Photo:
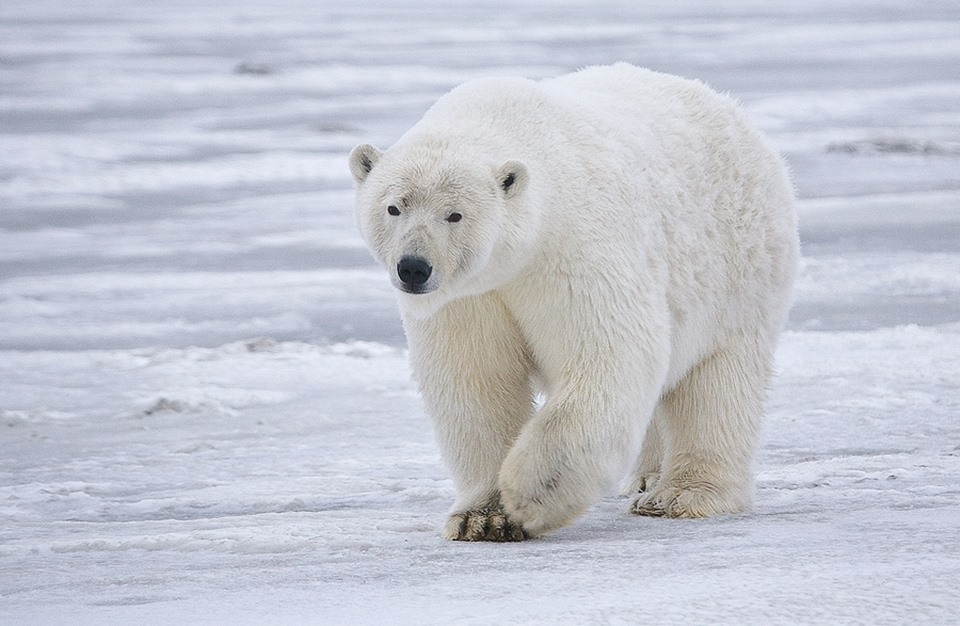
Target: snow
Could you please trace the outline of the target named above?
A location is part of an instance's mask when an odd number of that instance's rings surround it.
[[[283,1],[192,2],[9,0],[0,7],[0,537],[0,624],[30,624],[671,623],[952,623],[960,611],[960,65],[960,6],[938,2],[758,2],[605,3],[600,7],[553,1],[498,3]],[[628,516],[628,501],[611,494],[573,525],[544,539],[513,545],[444,543],[437,532],[454,494],[406,365],[404,342],[389,283],[372,262],[355,231],[346,151],[361,140],[388,146],[446,89],[469,78],[502,73],[540,77],[618,59],[699,78],[736,96],[791,162],[798,191],[805,259],[791,319],[782,341],[757,470],[756,504],[750,513],[693,522]]]

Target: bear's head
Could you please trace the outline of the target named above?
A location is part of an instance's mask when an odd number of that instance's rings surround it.
[[[536,233],[538,220],[526,197],[530,175],[524,163],[514,159],[490,164],[432,143],[417,142],[412,145],[398,145],[384,152],[370,145],[360,145],[354,148],[349,157],[350,170],[357,184],[357,219],[364,239],[377,259],[388,271],[394,284],[404,295],[402,301],[415,309],[432,310],[459,297],[478,294],[500,287],[513,278],[526,263]]]

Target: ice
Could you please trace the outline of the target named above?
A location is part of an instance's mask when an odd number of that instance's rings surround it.
[[[707,2],[579,4],[554,0],[517,2],[242,0],[231,2],[7,0],[0,13],[0,624],[707,623],[952,623],[960,612],[960,128],[960,7],[943,2]],[[463,544],[441,541],[438,532],[454,493],[410,375],[392,288],[356,233],[346,152],[358,142],[389,146],[444,90],[473,77],[507,74],[541,77],[618,59],[698,78],[736,97],[790,161],[798,192],[804,257],[792,316],[782,340],[757,470],[756,504],[750,513],[693,522],[630,517],[627,500],[607,496],[573,525],[545,539],[516,545]]]

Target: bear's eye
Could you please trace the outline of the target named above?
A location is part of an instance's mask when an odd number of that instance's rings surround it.
[[[459,222],[462,218],[462,214],[461,214],[457,212],[452,212],[446,219],[447,222],[454,223]]]
[[[392,216],[398,216],[400,215],[400,211],[398,207],[394,205],[388,205],[387,210],[388,214]]]

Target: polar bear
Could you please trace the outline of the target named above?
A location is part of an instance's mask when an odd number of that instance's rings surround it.
[[[442,531],[446,539],[508,541],[540,536],[571,522],[633,468],[631,486],[639,493],[631,512],[647,516],[698,517],[743,511],[751,502],[751,469],[777,337],[786,316],[798,258],[798,240],[791,186],[782,160],[749,123],[733,101],[696,82],[623,64],[593,68],[539,82],[522,79],[476,79],[450,91],[387,151],[360,144],[350,153],[349,166],[357,185],[357,219],[364,239],[396,285],[413,371],[459,494]]]

